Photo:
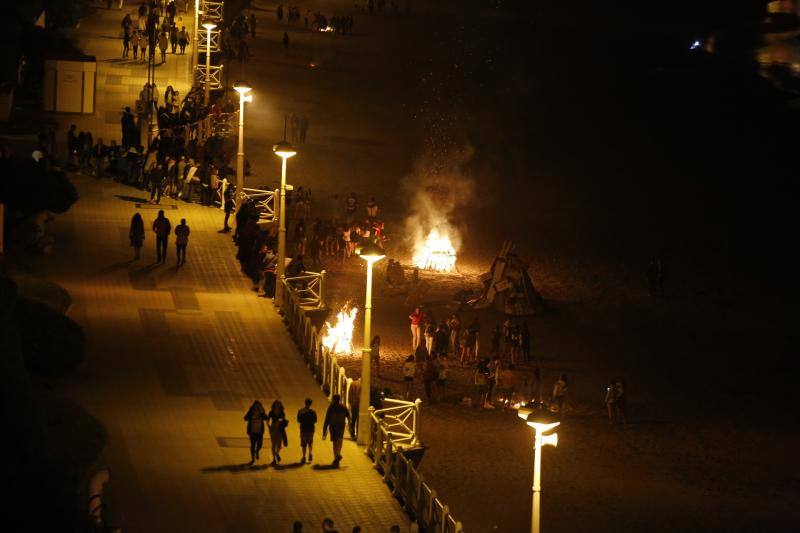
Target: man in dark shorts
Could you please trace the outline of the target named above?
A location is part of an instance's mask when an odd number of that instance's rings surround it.
[[[300,442],[302,450],[302,464],[306,464],[306,448],[308,448],[308,460],[310,463],[313,459],[312,451],[315,426],[317,419],[316,412],[311,408],[312,399],[305,399],[305,407],[299,410],[297,416],[297,421],[299,425],[300,437]]]
[[[331,403],[327,410],[323,428],[322,438],[325,439],[329,428],[330,430],[334,456],[333,466],[338,467],[341,460],[341,452],[345,427],[350,418],[350,414],[346,407],[342,405],[340,396],[337,394],[332,397]]]

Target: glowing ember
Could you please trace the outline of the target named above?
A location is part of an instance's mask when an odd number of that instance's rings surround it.
[[[446,272],[450,271],[455,267],[456,259],[456,252],[449,237],[445,234],[441,234],[435,229],[430,232],[422,246],[417,244],[413,259],[413,264],[419,268],[424,269]]]
[[[335,327],[326,321],[325,325],[326,329],[323,337],[322,344],[334,354],[353,354],[354,350],[352,342],[354,325],[357,313],[357,306],[349,307],[346,303],[337,314]]]
[[[323,32],[333,32],[335,31],[333,27],[329,26],[325,26],[327,27],[320,27],[318,31]]]

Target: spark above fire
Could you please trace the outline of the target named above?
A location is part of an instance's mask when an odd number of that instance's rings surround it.
[[[456,259],[456,251],[448,235],[440,233],[437,229],[433,229],[428,235],[424,242],[415,245],[415,249],[414,256],[412,261],[415,266],[421,269],[449,272],[455,267]]]
[[[354,348],[352,343],[354,324],[358,309],[355,305],[351,307],[346,303],[337,314],[336,321],[334,327],[326,320],[324,335],[321,343],[334,354],[345,354],[349,355],[354,353]]]

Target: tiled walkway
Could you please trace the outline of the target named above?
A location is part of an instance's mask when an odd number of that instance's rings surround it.
[[[137,10],[140,4],[127,2],[122,10],[114,9],[109,10],[96,4],[96,11],[91,15],[82,19],[80,27],[69,33],[70,38],[88,54],[96,57],[97,65],[96,100],[96,112],[92,115],[79,115],[59,116],[61,141],[69,124],[76,124],[79,131],[91,131],[95,140],[101,137],[107,145],[111,140],[121,141],[120,119],[126,105],[135,111],[135,103],[147,79],[147,63],[140,60],[134,61],[132,50],[129,58],[122,58],[121,22],[126,12],[130,14],[135,23],[138,19]],[[168,53],[164,64],[157,64],[155,68],[155,80],[161,102],[165,88],[170,84],[183,97],[189,89],[191,81],[190,72],[192,49],[190,44],[184,55]],[[175,20],[179,28],[184,25],[192,36],[195,16],[191,10],[187,13],[179,12]],[[160,53],[157,48],[156,62],[160,62]]]
[[[69,289],[74,301],[69,314],[85,328],[88,342],[86,363],[63,384],[59,392],[81,403],[108,428],[109,442],[102,461],[112,469],[111,499],[126,531],[290,531],[292,520],[301,519],[309,531],[316,531],[325,515],[335,519],[342,532],[359,523],[367,531],[387,531],[392,524],[409,524],[398,505],[359,448],[351,441],[345,442],[343,467],[337,471],[299,464],[298,427],[293,417],[307,396],[322,415],[327,403],[299,356],[271,302],[257,297],[237,268],[230,235],[217,233],[223,222],[220,210],[172,201],[161,202],[174,226],[185,217],[192,230],[185,267],[174,268],[174,248],[170,245],[168,264],[156,267],[153,235],[148,233],[142,258],[134,263],[126,235],[130,219],[137,210],[149,225],[158,211],[136,206],[140,191],[110,182],[79,176],[75,178],[81,199],[66,215],[60,215],[49,227],[57,242],[55,255],[41,261],[40,270]],[[284,401],[290,417],[289,442],[281,468],[243,466],[250,459],[242,416],[254,397],[269,405],[275,397]],[[318,426],[315,463],[328,464],[333,460],[329,442],[321,440]]]

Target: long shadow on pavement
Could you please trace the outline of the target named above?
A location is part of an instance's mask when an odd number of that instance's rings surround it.
[[[271,466],[267,464],[257,465],[249,463],[238,464],[224,465],[202,468],[200,472],[207,473],[229,472],[233,473],[250,472],[255,472],[268,469]]]
[[[147,198],[143,198],[131,196],[123,195],[115,195],[116,198],[126,201],[130,202],[139,203],[147,203],[148,199]]]
[[[96,276],[101,276],[105,274],[111,273],[117,270],[121,269],[134,263],[135,259],[130,259],[128,260],[108,265],[100,269],[93,274]]]
[[[279,470],[294,469],[302,466],[306,463],[296,462],[295,463],[291,463],[283,465],[276,465],[274,466],[275,470]]]
[[[340,466],[329,464],[331,465],[324,465],[316,464],[311,468],[316,471],[328,471],[341,470],[345,470],[348,468],[345,466]]]

